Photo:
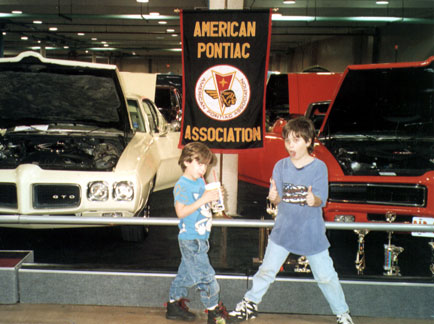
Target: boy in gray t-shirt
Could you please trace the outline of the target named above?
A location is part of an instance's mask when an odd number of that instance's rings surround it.
[[[312,156],[315,133],[313,123],[304,116],[290,120],[284,127],[282,133],[289,156],[277,162],[274,168],[268,197],[271,202],[278,206],[278,211],[274,226],[270,235],[263,262],[253,279],[252,288],[246,292],[243,299],[229,315],[241,321],[257,317],[257,306],[275,278],[278,272],[290,253],[305,255],[310,265],[314,277],[337,318],[337,324],[354,324],[350,315],[343,291],[328,250],[330,245],[326,235],[326,229],[322,214],[322,209],[326,203],[328,195],[328,176],[326,164]]]

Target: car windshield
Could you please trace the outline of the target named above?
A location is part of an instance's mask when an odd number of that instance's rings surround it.
[[[434,61],[428,66],[410,67],[386,69],[350,70],[344,80],[332,107],[324,129],[324,135],[346,135],[350,134],[419,137],[434,137]]]
[[[168,88],[156,88],[155,101],[155,105],[156,103],[157,107],[169,109],[172,107],[171,102],[170,89]]]
[[[89,75],[79,75],[55,73],[11,71],[2,71],[0,77],[0,124],[2,128],[20,125],[26,120],[33,120],[42,123],[74,123],[91,124],[108,127],[118,127],[120,120],[119,112],[120,100],[117,93],[113,78]]]

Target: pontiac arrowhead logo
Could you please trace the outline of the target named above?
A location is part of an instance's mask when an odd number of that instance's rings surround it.
[[[246,108],[250,98],[250,87],[247,79],[243,73],[238,69],[232,66],[226,65],[218,65],[210,68],[203,73],[198,80],[195,91],[196,101],[200,109],[211,118],[222,121],[234,119],[240,115]]]
[[[236,72],[229,73],[228,75],[222,75],[212,69],[213,80],[216,88],[216,90],[209,90],[205,89],[205,92],[214,99],[218,99],[221,114],[224,115],[226,107],[230,107],[236,103],[236,97],[235,93],[231,88]]]

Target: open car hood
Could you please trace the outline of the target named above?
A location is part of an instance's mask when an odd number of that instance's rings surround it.
[[[406,64],[385,64],[348,67],[338,93],[330,108],[321,132],[319,139],[334,156],[341,166],[344,173],[350,175],[372,175],[417,176],[434,169],[434,56],[426,61]]]
[[[0,128],[7,128],[25,125],[57,124],[88,125],[100,128],[114,128],[124,132],[131,132],[127,111],[126,102],[122,91],[116,66],[110,65],[52,59],[48,59],[35,52],[25,52],[13,58],[4,58],[0,59],[0,118]]]

